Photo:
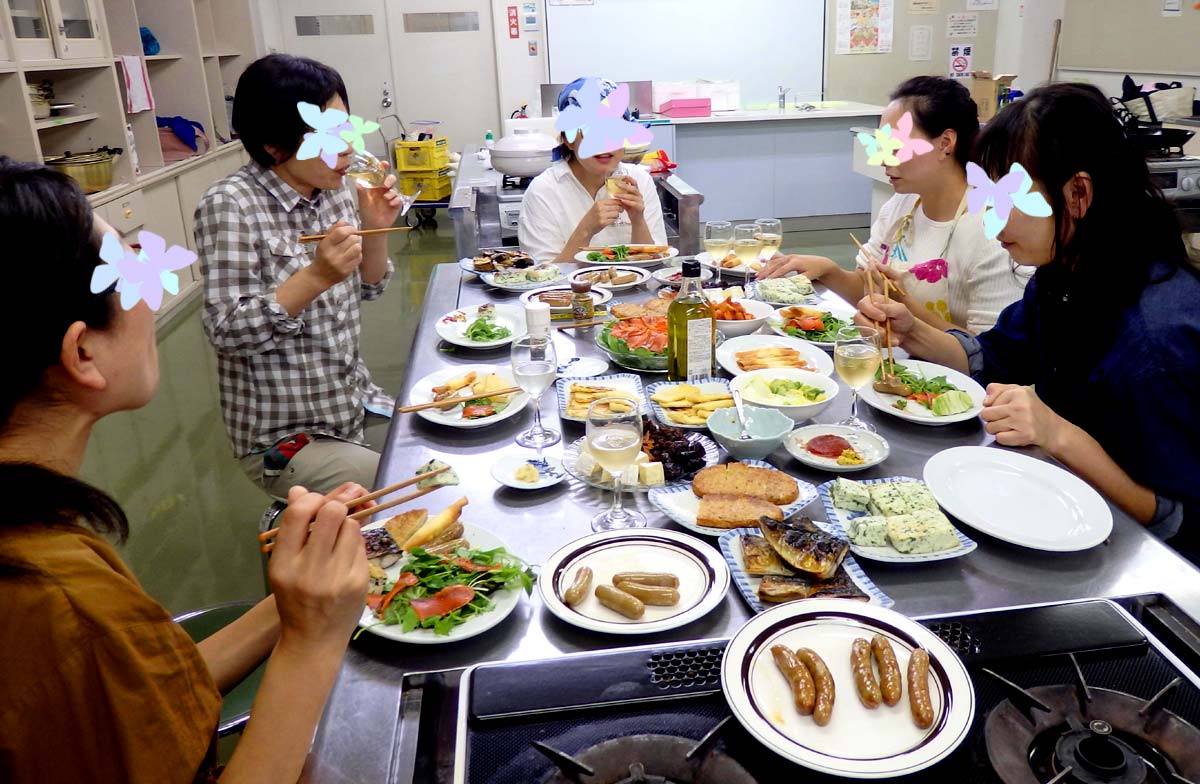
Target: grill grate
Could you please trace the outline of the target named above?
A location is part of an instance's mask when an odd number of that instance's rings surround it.
[[[939,637],[960,656],[969,656],[981,653],[982,649],[981,641],[971,633],[970,627],[959,621],[940,621],[927,624],[927,628]]]
[[[721,662],[724,651],[724,647],[705,647],[686,650],[680,650],[651,654],[645,665],[651,671],[650,680],[661,690],[679,689],[700,685],[715,685],[719,683]]]

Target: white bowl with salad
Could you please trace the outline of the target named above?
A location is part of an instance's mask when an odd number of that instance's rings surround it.
[[[811,419],[826,409],[837,396],[839,389],[838,383],[831,378],[811,371],[789,368],[769,368],[747,372],[734,378],[730,384],[732,390],[737,390],[747,403],[776,409],[798,423]]]
[[[799,305],[780,307],[767,322],[773,332],[780,335],[799,338],[827,350],[833,350],[838,332],[842,327],[853,326],[853,319],[856,312],[855,308],[847,304],[831,303],[828,308]]]
[[[970,377],[951,368],[914,359],[904,359],[895,361],[894,377],[885,383],[883,377],[887,364],[877,372],[875,384],[863,386],[859,393],[863,402],[878,410],[908,421],[924,425],[939,426],[976,419],[982,410],[986,391]]]
[[[524,309],[508,304],[488,304],[452,311],[442,316],[436,324],[436,333],[446,342],[462,347],[476,349],[490,349],[508,345],[517,337],[526,331]]]

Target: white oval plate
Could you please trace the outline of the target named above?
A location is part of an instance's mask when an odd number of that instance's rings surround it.
[[[741,264],[739,266],[728,268],[721,267],[713,261],[711,254],[706,251],[702,251],[694,257],[704,267],[720,272],[723,275],[730,275],[744,278],[757,273],[765,264],[764,260],[759,260],[757,269]]]
[[[817,489],[829,523],[835,534],[849,541],[851,552],[865,559],[891,563],[922,563],[962,557],[976,550],[978,545],[956,526],[955,531],[960,546],[947,550],[923,554],[901,553],[890,546],[874,547],[860,546],[851,541],[846,532],[849,520],[863,516],[869,513],[847,510],[834,506],[830,492],[833,481],[821,484]],[[876,479],[856,480],[865,485],[900,482],[911,482],[922,483],[917,479],[901,476]]]
[[[470,307],[450,312],[441,317],[436,324],[436,332],[443,340],[458,346],[475,349],[490,349],[510,344],[516,337],[525,333],[526,329],[524,309],[508,304],[498,303],[493,305],[495,316],[494,321],[497,325],[507,327],[510,331],[510,335],[496,340],[479,342],[468,339],[465,335],[465,331],[478,317],[479,306]],[[459,313],[464,316],[465,320],[454,320]]]
[[[823,303],[821,298],[815,291],[807,295],[804,295],[804,300],[800,302],[786,302],[765,298],[767,297],[761,295],[758,285],[760,281],[755,280],[753,281],[748,280],[745,284],[747,295],[752,298],[777,307],[782,307],[800,305],[811,307],[823,307],[828,303]],[[793,277],[793,275],[788,275],[787,277]]]
[[[734,715],[748,732],[773,751],[795,763],[831,775],[864,779],[895,778],[922,770],[950,755],[968,735],[975,713],[975,694],[964,664],[940,638],[920,624],[892,610],[848,599],[812,599],[781,604],[753,617],[732,637],[722,661],[722,688]],[[831,722],[823,728],[796,710],[787,681],[775,665],[770,649],[774,644],[811,648],[827,663],[838,689]],[[869,710],[855,697],[849,652],[854,638],[870,638],[878,632],[890,638],[904,679],[905,693],[898,705]],[[911,719],[908,701],[907,665],[913,648],[924,648],[930,655],[929,689],[936,717],[929,730],[920,730]]]
[[[575,255],[574,260],[579,263],[595,265],[614,265],[612,264],[631,266],[649,267],[661,264],[679,255],[678,249],[674,247],[669,247],[665,254],[661,258],[645,260],[638,260],[634,261],[628,260],[616,261],[612,262],[606,261],[592,261],[587,258],[588,252],[581,251]]]
[[[586,417],[567,416],[567,408],[570,386],[576,382],[591,386],[600,386],[609,387],[616,391],[624,392],[632,395],[641,404],[643,413],[645,409],[645,403],[643,397],[642,379],[638,376],[627,372],[596,377],[585,377],[567,376],[558,378],[555,385],[560,419],[579,422],[586,422]]]
[[[474,266],[474,259],[469,257],[460,259],[458,263],[459,266],[463,271],[479,275],[484,273],[476,270]],[[515,247],[508,249],[515,252],[519,250]]]
[[[570,291],[570,284],[558,284],[554,285],[543,285],[538,288],[528,291],[521,296],[520,301],[526,305],[542,292],[563,290]],[[612,291],[603,287],[598,287],[591,290],[594,308],[608,303],[612,298]],[[571,313],[571,307],[561,307],[551,306],[551,313]]]
[[[656,508],[673,521],[695,533],[706,536],[721,536],[731,529],[702,526],[695,521],[701,499],[692,492],[691,482],[669,486],[652,488],[647,498]],[[791,477],[797,484],[799,493],[795,501],[785,506],[780,507],[785,519],[792,517],[817,498],[817,489],[811,484],[795,477]],[[747,465],[775,470],[780,470],[764,461],[748,459],[734,462],[741,462]]]
[[[680,288],[682,284],[682,270],[678,267],[665,267],[662,269],[656,270],[652,275],[655,281],[666,287],[673,288]],[[710,269],[705,268],[701,270],[700,279],[701,283],[707,282],[713,278],[715,273]]]
[[[378,623],[372,610],[365,607],[358,625],[373,634],[400,642],[416,644],[441,644],[457,642],[483,633],[502,622],[517,606],[523,592],[520,587],[499,590],[490,596],[495,605],[491,611],[478,615],[452,628],[447,635],[437,635],[433,629],[418,628],[404,634],[399,625],[385,625]],[[498,537],[488,531],[468,523],[464,523],[464,536],[469,542],[472,549],[489,550],[502,547],[509,549]],[[406,560],[402,559],[385,570],[391,579],[398,577]],[[364,526],[368,529],[382,527],[383,522]]]
[[[774,603],[764,604],[757,595],[763,577],[746,573],[741,540],[741,535],[753,535],[762,536],[759,528],[737,528],[728,530],[719,537],[719,547],[730,568],[732,581],[745,601],[754,613],[760,613],[771,607],[778,606]],[[851,555],[847,554],[841,565],[851,579],[869,598],[869,603],[887,608],[893,607],[895,601],[875,585]],[[813,524],[828,533],[832,531],[831,525],[814,520]]]
[[[871,432],[840,425],[826,424],[813,424],[796,429],[785,438],[784,445],[788,452],[798,461],[813,468],[836,473],[849,473],[868,469],[883,462],[890,455],[890,446],[883,437]],[[840,465],[836,459],[821,457],[806,451],[805,446],[809,440],[822,435],[836,435],[847,439],[851,445],[864,459],[864,463],[859,465]]]
[[[592,631],[623,635],[650,634],[680,627],[703,617],[722,602],[730,581],[729,568],[720,553],[695,537],[671,531],[651,528],[602,532],[584,537],[568,544],[550,556],[542,566],[538,586],[543,603],[552,614],[569,624]],[[610,582],[615,573],[633,571],[674,573],[679,579],[680,603],[670,607],[647,605],[642,619],[632,620],[602,605],[594,595],[596,585]],[[567,606],[561,597],[573,583],[577,570],[585,566],[592,568],[593,576],[586,598],[575,607]]]
[[[645,389],[645,397],[656,418],[663,424],[686,430],[707,430],[707,424],[693,425],[677,423],[669,419],[663,407],[651,398],[658,390],[674,386],[684,382],[659,381],[648,385]],[[690,382],[698,388],[702,394],[730,394],[729,380],[715,377],[704,377]]]
[[[561,460],[544,455],[540,462],[534,458],[517,455],[511,455],[502,458],[491,466],[491,475],[498,483],[517,490],[538,490],[558,484],[565,478],[566,474],[562,467]],[[526,483],[516,480],[514,476],[517,469],[526,463],[533,464],[538,470],[538,481],[533,483]]]
[[[858,393],[861,400],[876,409],[901,419],[923,425],[939,426],[976,419],[982,410],[986,392],[974,379],[954,369],[932,363],[911,359],[897,360],[897,364],[910,369],[928,378],[945,376],[947,381],[967,393],[975,404],[969,411],[949,416],[936,416],[928,409],[914,401],[909,401],[905,410],[895,408],[893,403],[901,398],[897,395],[878,393],[871,384],[865,385]]]
[[[474,370],[479,378],[491,373],[495,373],[505,380],[509,386],[516,386],[510,366],[481,365],[462,365],[444,368],[429,374],[416,382],[410,390],[407,405],[413,405],[431,402],[434,396],[432,387],[440,385],[451,379]],[[494,416],[480,419],[466,420],[461,417],[461,405],[446,411],[433,408],[415,412],[420,417],[434,423],[464,429],[471,429],[483,427],[502,421],[516,415],[529,403],[530,397],[525,391],[513,394],[507,407]]]
[[[737,364],[736,353],[764,347],[781,346],[795,349],[800,353],[801,359],[809,365],[806,369],[831,377],[834,372],[834,363],[827,353],[809,342],[795,338],[772,335],[759,335],[755,334],[730,338],[716,348],[716,358],[719,365],[734,376],[749,372],[741,369]]]
[[[952,515],[978,530],[1007,542],[1034,549],[1056,552],[1068,552],[1088,549],[1104,542],[1111,533],[1113,525],[1111,509],[1097,491],[1077,476],[1051,463],[1005,449],[988,447],[955,447],[935,454],[926,464],[923,477],[940,504]]]
[[[487,272],[479,273],[480,278],[488,285],[501,290],[511,292],[525,292],[534,289],[539,289],[563,280],[566,277],[560,267],[557,277],[548,280],[544,280],[533,282],[502,284],[495,282],[495,273]]]
[[[644,268],[619,265],[613,265],[609,269],[637,275],[636,281],[615,285],[604,283],[592,283],[593,288],[602,288],[612,291],[622,291],[634,288],[644,284],[652,275]],[[594,274],[601,270],[596,266],[577,270],[569,276],[568,281],[584,280],[584,276]]]
[[[593,476],[582,475],[577,468],[577,462],[581,451],[586,441],[586,435],[566,446],[563,453],[562,462],[567,473],[584,484],[604,490],[614,490],[612,481],[602,482],[598,480],[599,473]],[[704,450],[704,468],[716,464],[720,461],[720,451],[718,445],[711,439],[699,433],[692,432],[687,434],[690,441],[700,443]],[[623,486],[626,492],[646,492],[664,487],[672,487],[681,486],[690,488],[690,479],[681,479],[674,482],[668,481],[666,485],[648,486],[640,484]]]
[[[776,309],[774,315],[768,319],[767,324],[774,333],[781,336],[790,337],[807,342],[831,352],[835,346],[834,342],[813,341],[802,337],[789,335],[782,327],[784,320],[779,311],[793,307],[811,307],[815,309],[820,309],[852,325],[854,316],[857,312],[856,308],[847,304],[826,302],[816,306],[807,306],[786,305]]]

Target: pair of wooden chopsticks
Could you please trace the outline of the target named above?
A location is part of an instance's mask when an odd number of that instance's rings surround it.
[[[346,503],[347,508],[355,507],[437,475],[449,469],[451,467],[447,465],[385,487]],[[438,489],[439,485],[422,489],[398,498],[349,515],[348,518],[361,522],[379,512],[416,499]],[[274,540],[280,529],[276,527],[259,534],[258,540],[265,543],[260,550],[268,554],[275,546]]]
[[[411,227],[405,226],[400,227],[392,227],[376,229],[362,230],[357,230],[352,233],[358,236],[367,236],[395,232],[410,231]],[[318,242],[326,238],[328,233],[312,235],[304,235],[299,238],[299,243],[307,243]]]
[[[884,375],[888,377],[894,375],[894,352],[892,344],[892,333],[889,319],[884,321],[887,345],[888,370]],[[881,292],[886,302],[890,302],[889,289],[894,290],[899,294],[899,288],[885,275],[880,274],[882,281]],[[868,293],[873,296],[875,292],[872,272],[868,270],[866,274]]]
[[[572,323],[558,326],[557,329],[562,330],[567,330],[592,327],[602,325],[607,323],[609,319],[601,319],[592,321]]]
[[[395,409],[394,414],[409,413],[434,408],[449,408],[460,403],[473,399],[519,393],[523,390],[519,387],[509,387],[496,390],[492,390],[482,394],[474,394],[452,397],[442,400],[408,406]]]
[[[899,296],[908,298],[907,292],[896,283],[889,280],[892,288]],[[853,233],[849,233],[850,238],[852,239],[858,248],[866,254],[867,250],[864,246]],[[883,264],[887,263],[888,256],[890,255],[890,249],[885,254]]]

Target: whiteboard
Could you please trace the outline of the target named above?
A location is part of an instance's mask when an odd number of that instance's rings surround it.
[[[547,5],[546,34],[550,83],[566,83],[582,76],[597,76],[619,82],[649,80],[731,79],[740,82],[742,104],[776,102],[778,85],[792,88],[802,100],[820,100],[823,80],[825,0],[643,0],[596,0],[590,5]],[[790,107],[794,93],[787,94]]]

